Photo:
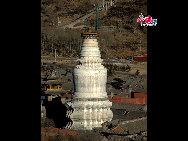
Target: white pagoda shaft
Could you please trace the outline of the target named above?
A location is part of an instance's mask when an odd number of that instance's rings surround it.
[[[101,124],[106,121],[110,121],[112,119],[113,115],[112,110],[111,112],[110,108],[112,105],[107,96],[106,90],[107,74],[107,69],[101,64],[102,62],[97,40],[96,38],[85,38],[83,44],[79,59],[80,65],[77,65],[74,69],[74,73],[73,71],[75,89],[73,99],[73,101],[68,103],[74,110],[70,117],[73,122],[72,129],[85,129],[90,130],[94,127],[101,127]]]

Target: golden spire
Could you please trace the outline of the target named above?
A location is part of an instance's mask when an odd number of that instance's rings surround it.
[[[89,24],[89,27],[88,32],[91,33],[91,24]]]

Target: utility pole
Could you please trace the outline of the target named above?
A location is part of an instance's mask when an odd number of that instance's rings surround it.
[[[96,5],[96,20],[95,31],[97,31],[99,27],[99,4],[97,0]]]
[[[44,45],[45,45],[43,40],[41,40],[42,44],[41,43],[42,46],[42,50],[44,54]]]
[[[56,61],[56,48],[55,50],[55,63]]]
[[[43,50],[44,52],[45,44],[46,44],[44,39],[43,44]]]
[[[52,41],[52,55],[53,53],[53,39]]]
[[[60,20],[59,22],[59,18],[58,16],[57,24],[59,27]]]
[[[141,53],[141,38],[140,40],[140,55]]]

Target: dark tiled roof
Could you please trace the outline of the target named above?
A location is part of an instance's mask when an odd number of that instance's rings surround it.
[[[56,74],[66,74],[66,70],[60,69],[56,69]]]
[[[143,93],[147,93],[147,89],[142,89],[138,88],[134,90],[134,92]]]
[[[41,81],[41,84],[62,84],[62,81],[57,80],[55,81]]]
[[[58,89],[60,90],[49,90],[45,91],[45,94],[57,94],[66,93],[66,91],[62,89]]]

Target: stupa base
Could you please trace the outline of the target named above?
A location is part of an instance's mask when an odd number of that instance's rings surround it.
[[[97,127],[102,127],[102,125],[101,124],[107,121],[111,121],[113,117],[113,114],[110,108],[112,105],[112,104],[109,100],[106,100],[102,101],[78,101],[68,102],[67,104],[73,108],[73,112],[67,112],[71,114],[66,115],[72,120],[72,125],[66,126],[71,129],[82,130],[92,130],[92,128]]]

